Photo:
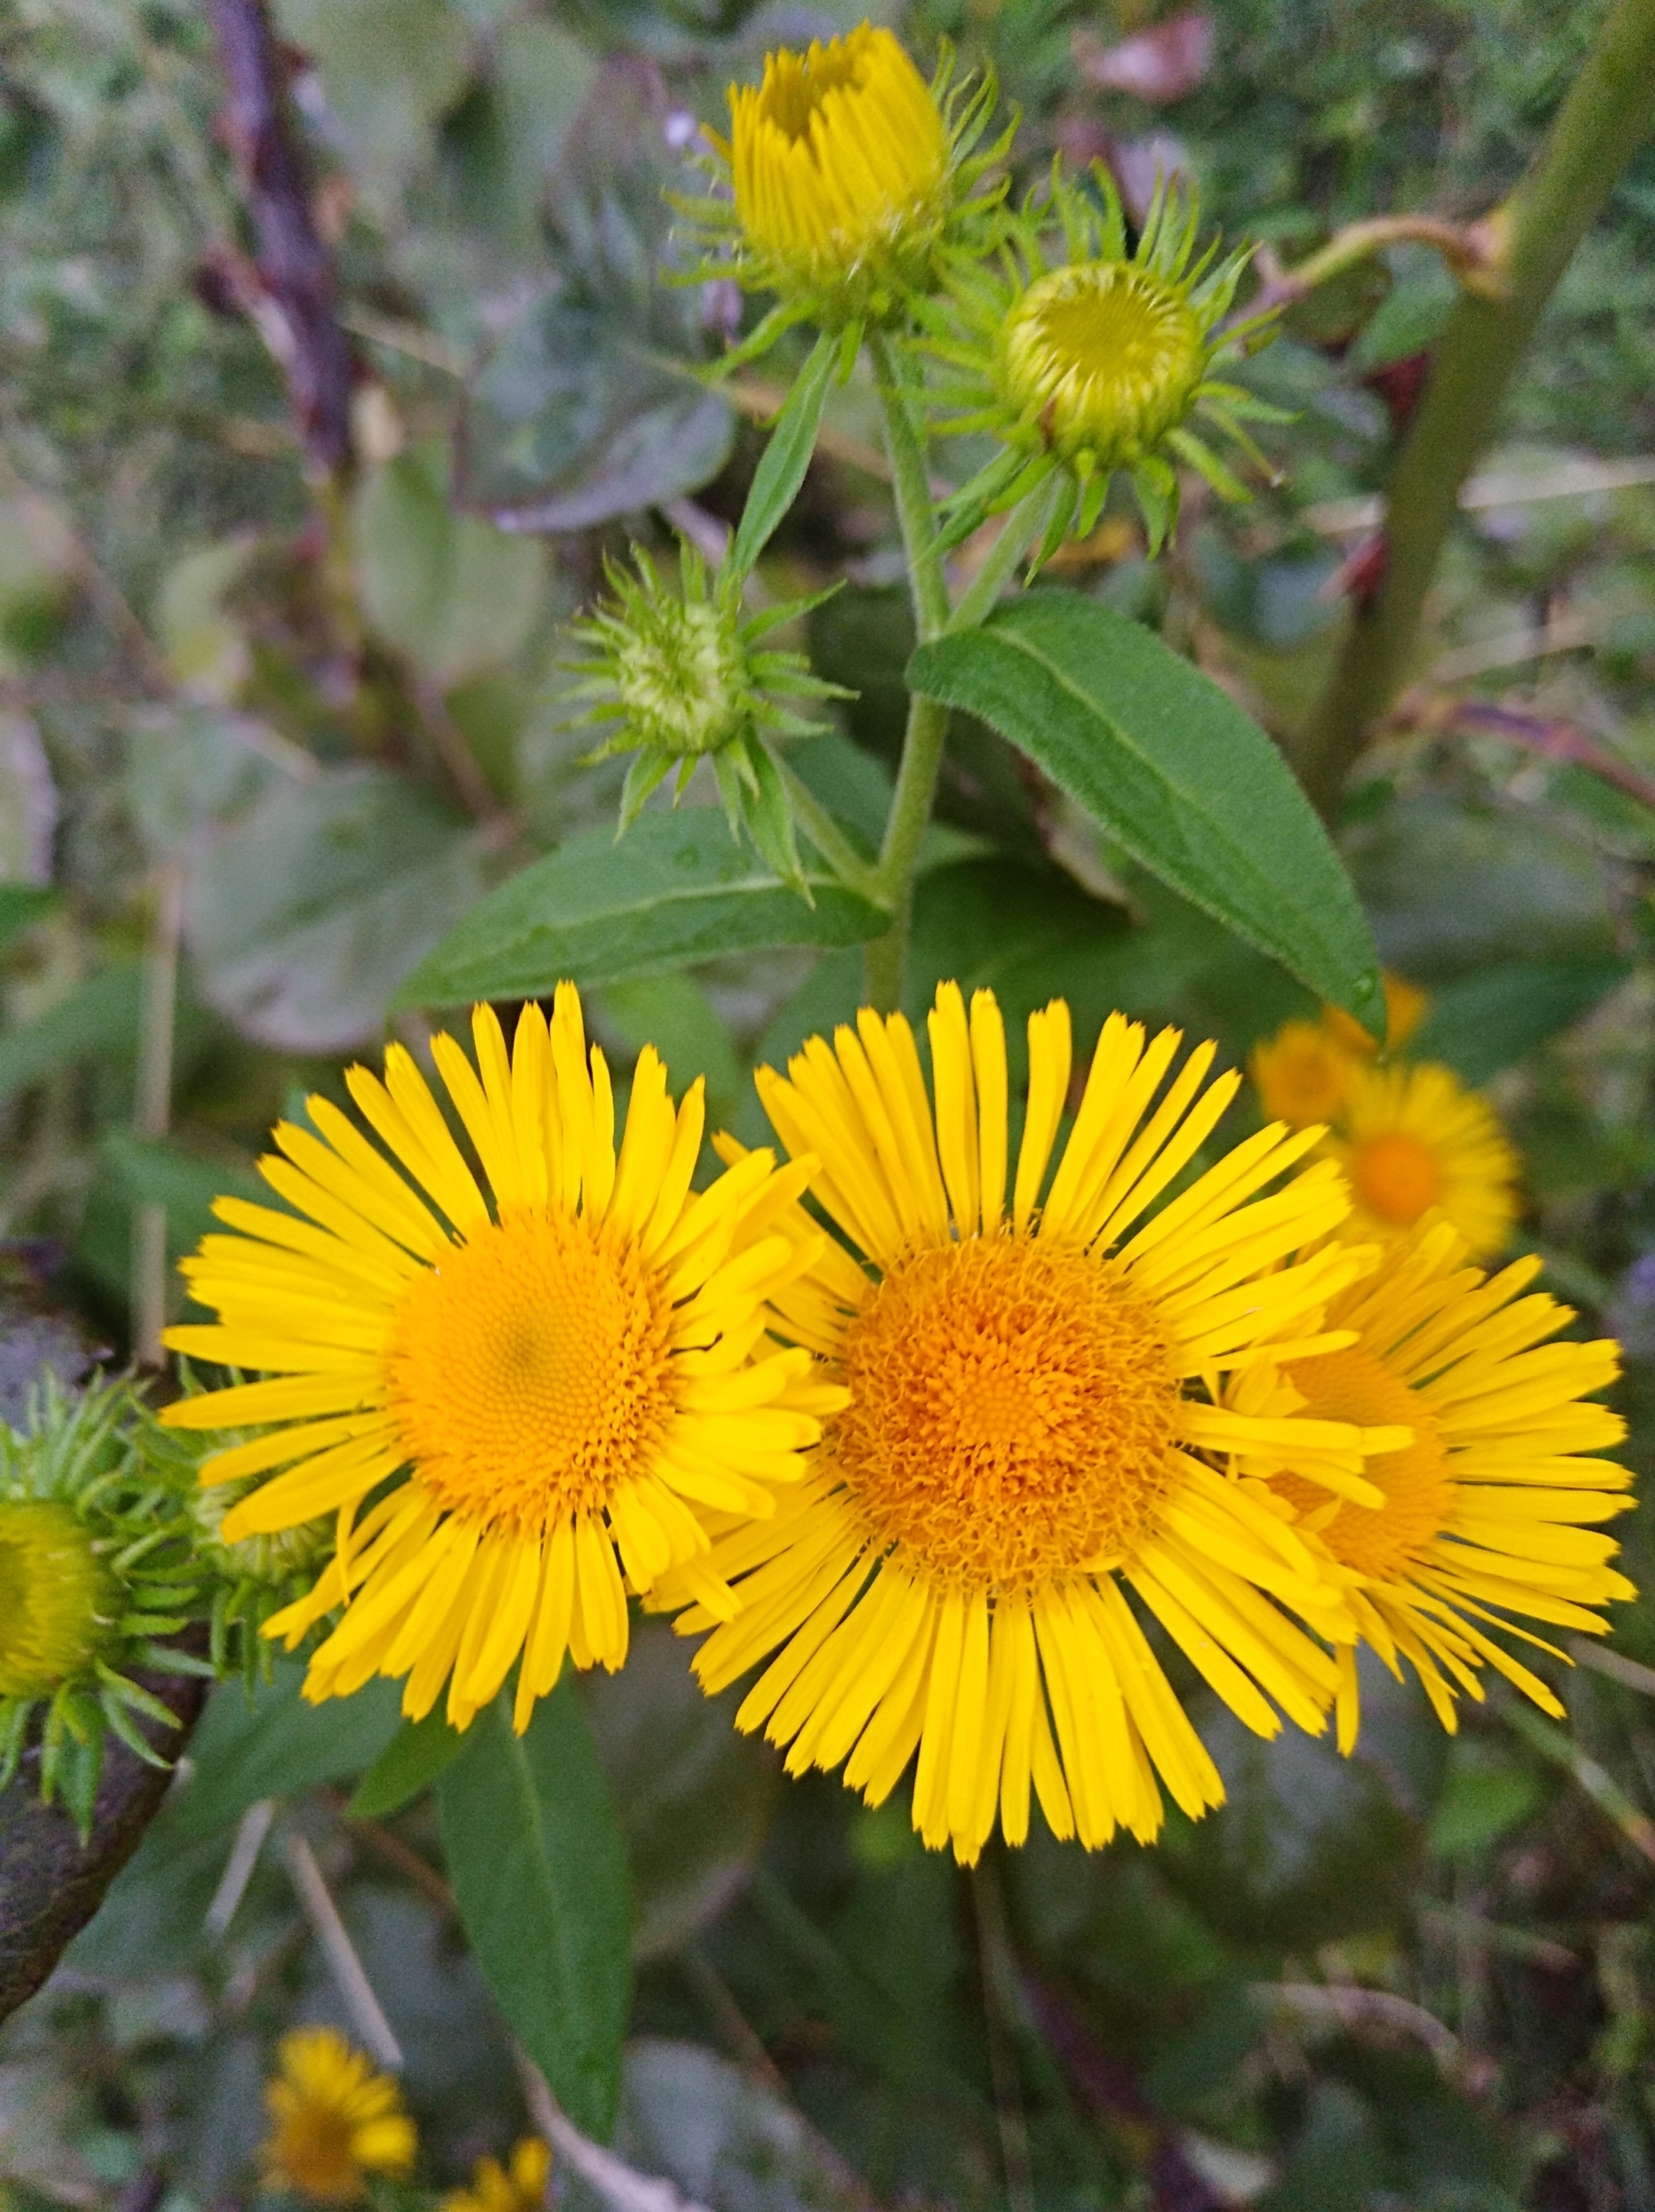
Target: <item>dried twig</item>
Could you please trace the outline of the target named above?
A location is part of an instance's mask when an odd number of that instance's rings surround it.
[[[1629,1658],[1612,1648],[1603,1646],[1583,1636],[1571,1637],[1567,1646],[1569,1656],[1576,1662],[1646,1696],[1655,1697],[1655,1669]]]
[[[671,2180],[641,2173],[577,2129],[557,2104],[544,2075],[520,2046],[514,2054],[532,2123],[567,2166],[572,2169],[616,2212],[704,2212],[704,2208],[683,2195]]]
[[[311,472],[325,479],[343,471],[350,458],[350,362],[332,264],[316,228],[301,164],[289,127],[282,60],[262,0],[210,0],[228,96],[225,124],[259,241],[257,275],[264,304],[256,323],[283,371]]]
[[[1561,764],[1579,766],[1643,805],[1655,810],[1655,779],[1628,763],[1574,725],[1489,701],[1446,698],[1421,690],[1406,696],[1386,726],[1393,730],[1416,730],[1445,735],[1493,738]]]
[[[210,1934],[218,1939],[226,1933],[246,1892],[276,1813],[276,1800],[269,1798],[258,1801],[246,1812],[239,1826],[225,1869],[205,1915],[205,1925]]]
[[[285,1839],[285,1855],[293,1885],[322,1948],[337,1989],[350,2016],[359,2040],[381,2066],[397,2070],[403,2063],[403,2052],[368,1978],[307,1840],[296,1827],[289,1826]]]
[[[1655,1863],[1655,1821],[1639,1807],[1606,1768],[1583,1749],[1568,1731],[1515,1699],[1506,1709],[1506,1718],[1541,1754],[1568,1773],[1622,1835],[1646,1860]]]
[[[1391,1991],[1352,1984],[1315,1984],[1263,1983],[1252,1984],[1254,1995],[1263,2002],[1308,2018],[1329,2020],[1353,2032],[1381,2027],[1403,2034],[1422,2045],[1439,2064],[1448,2064],[1460,2055],[1460,2041],[1447,2027],[1421,2006]]]

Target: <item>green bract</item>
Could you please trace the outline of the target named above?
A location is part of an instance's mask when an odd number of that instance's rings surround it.
[[[636,574],[610,562],[605,572],[615,598],[572,628],[587,653],[568,665],[585,678],[577,693],[591,702],[580,719],[611,731],[593,758],[637,750],[623,790],[618,836],[631,826],[652,791],[676,769],[675,798],[683,792],[699,759],[710,757],[733,837],[745,828],[776,873],[803,893],[805,887],[782,769],[772,750],[772,739],[818,734],[828,726],[794,714],[782,701],[849,696],[843,688],[815,677],[802,654],[758,647],[765,635],[808,611],[824,596],[779,603],[749,618],[742,616],[744,572],[727,560],[713,576],[696,549],[681,540],[679,591],[666,586],[647,550],[633,548]]]
[[[1127,252],[1125,217],[1114,181],[1100,163],[1090,173],[1097,194],[1054,172],[1049,185],[1008,222],[1005,250],[996,259],[952,271],[946,297],[922,309],[925,349],[946,370],[930,398],[949,413],[938,427],[947,433],[993,432],[1003,449],[948,501],[947,540],[958,543],[990,514],[1011,506],[1060,476],[1043,550],[1094,528],[1114,471],[1129,472],[1146,521],[1153,555],[1177,521],[1178,460],[1194,469],[1226,501],[1250,495],[1202,437],[1196,422],[1212,425],[1269,474],[1270,467],[1241,426],[1244,420],[1284,421],[1283,414],[1213,374],[1220,362],[1256,348],[1268,332],[1269,315],[1224,326],[1249,255],[1244,248],[1219,260],[1216,240],[1196,258],[1199,201],[1175,180],[1159,184],[1135,249]]]
[[[35,1722],[40,1723],[41,1796],[49,1802],[60,1794],[84,1834],[89,1828],[108,1729],[150,1765],[165,1764],[136,1725],[139,1716],[173,1727],[176,1717],[133,1674],[211,1673],[206,1662],[155,1640],[175,1634],[199,1608],[199,1578],[185,1503],[175,1486],[153,1471],[137,1440],[143,1412],[127,1381],[96,1384],[72,1400],[48,1372],[35,1395],[26,1434],[0,1425],[0,1787],[14,1776]]]

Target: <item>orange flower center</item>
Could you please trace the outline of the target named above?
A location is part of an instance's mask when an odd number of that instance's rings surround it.
[[[365,2194],[364,2175],[356,2154],[356,2128],[347,2113],[297,2098],[281,2118],[266,2155],[270,2180],[322,2203],[350,2203]]]
[[[1179,1385],[1168,1347],[1151,1316],[1101,1267],[1078,1249],[1037,1238],[995,1237],[921,1252],[887,1274],[847,1334],[843,1369],[853,1401],[835,1424],[831,1444],[850,1490],[878,1537],[900,1545],[934,1578],[970,1587],[1028,1588],[1130,1548],[1144,1534],[1169,1483]]]
[[[1440,1196],[1441,1177],[1433,1152],[1420,1139],[1403,1132],[1390,1132],[1364,1141],[1354,1148],[1349,1170],[1358,1200],[1380,1219],[1400,1227],[1412,1226]]]
[[[387,1358],[387,1411],[420,1478],[440,1504],[538,1533],[569,1512],[594,1512],[659,1441],[672,1408],[669,1375],[671,1309],[664,1286],[632,1249],[581,1219],[551,1212],[487,1227],[414,1281],[395,1316]]]
[[[1448,1524],[1455,1487],[1445,1446],[1434,1420],[1418,1395],[1372,1354],[1354,1347],[1290,1364],[1287,1374],[1306,1398],[1305,1416],[1371,1426],[1411,1425],[1415,1440],[1404,1449],[1367,1460],[1363,1473],[1385,1493],[1384,1505],[1372,1509],[1343,1500],[1319,1534],[1340,1562],[1378,1582],[1402,1581],[1426,1560],[1428,1547]],[[1319,1486],[1290,1474],[1275,1477],[1272,1485],[1305,1514],[1325,1510],[1330,1494]]]

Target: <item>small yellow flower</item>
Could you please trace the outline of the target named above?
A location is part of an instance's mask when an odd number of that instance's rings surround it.
[[[433,1056],[492,1192],[492,1205],[409,1053],[392,1045],[383,1080],[359,1066],[345,1076],[352,1098],[384,1149],[327,1099],[309,1099],[310,1130],[283,1123],[260,1171],[293,1212],[222,1198],[214,1210],[238,1235],[209,1237],[185,1267],[194,1297],[222,1318],[168,1332],[174,1350],[271,1378],[179,1400],[165,1411],[170,1426],[265,1431],[205,1462],[204,1484],[268,1476],[223,1518],[227,1544],[338,1514],[338,1552],[309,1594],[264,1624],[293,1647],[326,1613],[344,1614],[312,1657],[305,1692],[313,1700],[353,1692],[374,1674],[405,1678],[405,1711],[422,1718],[447,1682],[448,1721],[464,1729],[520,1659],[515,1726],[556,1684],[566,1650],[578,1667],[619,1667],[628,1649],[627,1585],[645,1591],[672,1566],[721,1614],[733,1602],[707,1563],[707,1510],[774,1511],[773,1484],[798,1480],[835,1395],[809,1377],[809,1355],[765,1345],[760,1306],[805,1261],[770,1222],[808,1178],[761,1153],[697,1198],[690,1189],[704,1126],[700,1083],[675,1112],[654,1051],[640,1054],[618,1148],[611,1079],[601,1051],[587,1048],[578,994],[560,985],[551,1023],[532,1002],[520,1014],[511,1054],[490,1008],[473,1012],[476,1066],[450,1036],[434,1039]]]
[[[781,306],[731,360],[751,358],[790,323],[809,318],[825,329],[849,331],[891,319],[910,296],[934,288],[951,252],[987,250],[993,233],[986,228],[1004,185],[977,189],[1007,144],[1010,134],[986,155],[973,154],[994,106],[991,84],[951,94],[948,57],[928,86],[893,33],[865,22],[843,38],[767,54],[760,86],[731,86],[729,140],[708,133],[715,168],[730,196],[679,204],[703,240],[726,251],[702,273],[732,275],[745,286],[775,291]]]
[[[1336,1121],[1345,1105],[1352,1068],[1374,1060],[1379,1048],[1367,1030],[1343,1010],[1329,1004],[1317,1022],[1296,1018],[1283,1024],[1272,1037],[1254,1047],[1248,1066],[1266,1119],[1279,1119],[1297,1128]],[[1393,973],[1385,972],[1384,984],[1388,1020],[1385,1049],[1395,1053],[1416,1030],[1428,1003],[1426,994]]]
[[[538,2137],[524,2137],[514,2147],[508,2170],[494,2157],[484,2157],[475,2164],[471,2188],[451,2191],[442,2199],[439,2212],[542,2212],[551,2163],[550,2147]]]
[[[1496,1253],[1504,1246],[1518,1215],[1517,1182],[1521,1164],[1492,1109],[1440,1063],[1383,1068],[1351,1065],[1339,1133],[1326,1139],[1325,1152],[1342,1164],[1350,1178],[1354,1204],[1342,1236],[1395,1241],[1434,1211],[1451,1222],[1478,1258]]]
[[[1054,1154],[1071,1080],[1070,1018],[1061,1000],[1030,1018],[1030,1094],[1019,1152],[1007,1155],[1007,1054],[995,1000],[945,984],[929,1018],[930,1093],[908,1022],[869,1012],[758,1081],[769,1116],[790,1153],[821,1159],[812,1193],[842,1231],[773,1302],[775,1333],[820,1355],[849,1400],[828,1429],[816,1471],[764,1524],[726,1522],[712,1564],[737,1584],[742,1609],[724,1626],[697,1605],[677,1626],[712,1631],[694,1663],[709,1693],[769,1658],[737,1718],[787,1747],[789,1771],[839,1765],[871,1805],[885,1799],[917,1753],[912,1820],[927,1844],[973,1862],[998,1823],[1009,1844],[1026,1838],[1032,1790],[1055,1833],[1098,1847],[1121,1826],[1147,1842],[1162,1826],[1162,1784],[1191,1818],[1223,1799],[1222,1784],[1144,1632],[1129,1591],[1246,1725],[1272,1735],[1281,1706],[1314,1730],[1336,1686],[1332,1661],[1284,1625],[1261,1592],[1287,1592],[1309,1619],[1339,1604],[1254,1471],[1275,1467],[1291,1420],[1213,1402],[1208,1380],[1265,1356],[1319,1349],[1322,1308],[1373,1255],[1331,1243],[1306,1263],[1281,1263],[1344,1218],[1348,1194],[1328,1164],[1275,1188],[1315,1139],[1273,1127],[1244,1141],[1153,1212],[1207,1139],[1241,1080],[1233,1072],[1206,1083],[1216,1048],[1202,1044],[1171,1074],[1182,1038],[1110,1017],[1065,1148]],[[1360,1477],[1371,1438],[1330,1421],[1303,1437],[1334,1494],[1375,1495]],[[778,1219],[785,1235],[814,1235],[798,1206]],[[669,1577],[652,1603],[686,1602]]]
[[[1387,1016],[1386,1052],[1396,1053],[1410,1040],[1429,1007],[1429,994],[1392,971],[1385,970],[1382,977]],[[1333,1033],[1354,1054],[1364,1060],[1376,1056],[1376,1042],[1367,1030],[1342,1008],[1324,1006],[1323,1019]]]
[[[946,368],[933,397],[952,413],[940,426],[955,433],[993,432],[1003,450],[952,497],[947,537],[957,543],[989,514],[1014,503],[1056,475],[1061,490],[1044,548],[1049,555],[1068,529],[1084,539],[1096,526],[1112,473],[1129,472],[1156,551],[1176,520],[1178,460],[1195,469],[1226,500],[1249,495],[1203,441],[1198,424],[1214,427],[1269,471],[1241,423],[1287,418],[1213,373],[1221,361],[1261,343],[1269,318],[1222,328],[1248,258],[1243,251],[1214,265],[1215,246],[1196,258],[1199,207],[1177,184],[1158,190],[1133,252],[1127,253],[1124,215],[1114,181],[1099,164],[1094,173],[1098,200],[1055,172],[1046,196],[1031,198],[1011,224],[1007,253],[952,273],[948,297],[923,308],[928,349]]]
[[[1363,1474],[1383,1495],[1372,1507],[1290,1472],[1270,1481],[1345,1578],[1356,1638],[1337,1637],[1339,1741],[1350,1750],[1359,1725],[1355,1644],[1368,1643],[1395,1674],[1404,1658],[1416,1668],[1444,1727],[1455,1728],[1457,1692],[1482,1699],[1479,1668],[1489,1664],[1555,1717],[1563,1710],[1549,1689],[1477,1625],[1482,1622],[1561,1656],[1504,1616],[1513,1613],[1589,1634],[1605,1632],[1598,1607],[1637,1593],[1609,1564],[1619,1546],[1591,1526],[1633,1508],[1627,1470],[1591,1455],[1619,1443],[1626,1428],[1619,1415],[1588,1400],[1619,1373],[1619,1347],[1611,1341],[1549,1343],[1574,1316],[1545,1295],[1519,1296],[1540,1270],[1539,1259],[1520,1260],[1492,1279],[1466,1263],[1465,1243],[1444,1221],[1392,1245],[1377,1271],[1332,1298],[1327,1325],[1356,1334],[1346,1347],[1287,1362],[1284,1371],[1311,1418],[1411,1430],[1406,1447],[1366,1460]]]
[[[346,2203],[363,2197],[370,2173],[405,2179],[412,2170],[417,2146],[417,2130],[394,2080],[374,2070],[370,2061],[334,2028],[294,2029],[278,2045],[277,2072],[266,2085],[265,2100],[273,2126],[260,2152],[265,2184],[271,2189],[287,2190],[320,2203]]]

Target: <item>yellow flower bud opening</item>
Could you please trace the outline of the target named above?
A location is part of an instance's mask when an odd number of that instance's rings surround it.
[[[940,222],[948,167],[947,132],[938,101],[894,35],[865,22],[847,36],[800,52],[782,49],[767,55],[761,86],[731,88],[730,162],[737,214],[748,240],[763,253],[810,283],[851,274],[871,258],[888,259],[933,237]]]
[[[1007,322],[1003,342],[1003,383],[1007,397],[1022,413],[1039,417],[1047,443],[1083,476],[1134,462],[1184,418],[1205,371],[1207,350],[1201,325],[1185,292],[1126,262],[1092,262],[1056,270],[1030,287]]]
[[[50,1694],[89,1664],[102,1642],[108,1577],[82,1523],[70,1507],[50,1501],[0,1502],[0,1696],[33,1698]]]

